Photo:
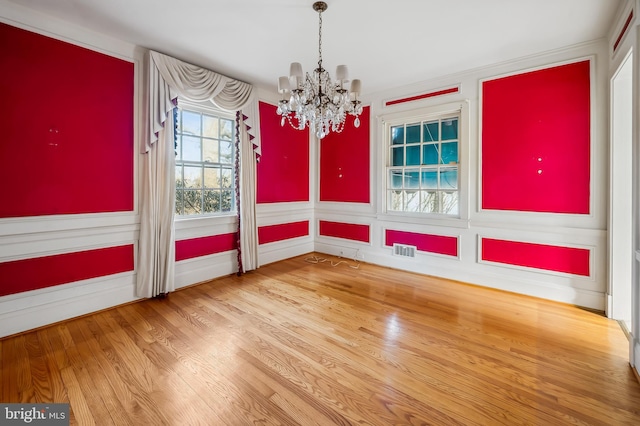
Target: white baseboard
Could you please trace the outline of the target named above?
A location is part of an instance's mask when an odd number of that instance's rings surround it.
[[[136,300],[135,293],[135,287],[136,275],[132,272],[98,278],[5,296],[0,298],[0,338],[15,334],[112,307]]]
[[[363,247],[360,252],[364,257],[365,262],[407,271],[444,278],[497,289],[585,307],[592,309],[604,311],[606,302],[604,293],[576,288],[551,282],[548,275],[542,273],[540,280],[533,279],[529,276],[508,276],[486,271],[483,265],[474,264],[461,267],[459,259],[446,259],[440,256],[421,255],[421,259],[415,258],[407,259],[391,255],[391,248],[389,248],[389,254]],[[329,254],[338,255],[342,249],[347,253],[355,252],[353,247],[341,246],[317,242],[315,242],[315,251]]]

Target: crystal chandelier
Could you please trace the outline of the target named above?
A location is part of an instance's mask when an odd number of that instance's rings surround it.
[[[319,52],[318,66],[311,74],[307,73],[303,80],[302,64],[295,62],[290,65],[290,77],[283,76],[279,78],[278,90],[282,97],[278,104],[277,113],[282,116],[281,125],[288,121],[293,128],[303,130],[308,126],[320,140],[332,131],[339,133],[344,129],[345,121],[348,114],[355,116],[354,125],[357,129],[360,124],[359,116],[362,112],[362,103],[357,99],[360,94],[361,84],[360,80],[354,79],[350,85],[350,90],[345,89],[345,85],[349,83],[347,65],[339,65],[336,70],[336,82],[332,81],[328,72],[322,67],[322,12],[326,10],[328,6],[325,2],[320,1],[313,3],[313,8],[319,15]],[[285,96],[290,92],[290,98]]]

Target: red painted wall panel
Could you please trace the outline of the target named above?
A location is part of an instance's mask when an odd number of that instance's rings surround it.
[[[34,290],[123,272],[134,271],[134,245],[124,245],[120,246],[68,253],[27,259],[0,263],[0,296]]]
[[[581,214],[589,214],[590,197],[590,61],[574,63],[487,81],[482,86],[482,209]]]
[[[321,220],[319,223],[319,234],[322,236],[327,236],[363,242],[370,242],[369,231],[369,225],[334,222]]]
[[[283,128],[280,123],[281,118],[276,112],[276,107],[260,101],[259,106],[262,155],[257,166],[257,203],[269,203],[286,202],[309,201],[309,130],[302,131],[293,129],[287,122]]]
[[[458,238],[456,237],[427,234],[390,230],[385,230],[385,246],[393,246],[394,243],[404,244],[416,246],[419,251],[442,254],[457,257],[458,253]]]
[[[360,117],[361,123],[357,129],[353,125],[354,118],[349,116],[342,133],[331,133],[320,141],[320,201],[369,203],[370,197],[370,143],[369,139],[370,127],[370,107],[365,107]]]
[[[519,242],[486,238],[482,238],[482,259],[494,262],[573,274],[584,276],[590,276],[590,250],[587,249],[540,244]]]
[[[4,202],[0,203],[0,217],[10,217],[124,211],[133,211],[134,184],[133,175],[133,127],[134,67],[132,63],[0,23],[0,67],[2,74],[0,89],[4,106],[0,115],[0,127],[2,131],[0,181],[4,183],[3,196]]]
[[[237,233],[229,233],[227,234],[223,234],[176,241],[175,260],[179,261],[183,260],[237,249]]]
[[[258,238],[259,244],[263,244],[295,238],[309,235],[309,221],[300,221],[296,222],[279,224],[274,225],[262,226],[258,228]]]

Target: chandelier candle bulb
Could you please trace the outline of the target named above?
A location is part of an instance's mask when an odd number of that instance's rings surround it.
[[[301,78],[303,77],[303,73],[302,66],[301,64],[297,62],[293,62],[290,66],[290,76],[292,77]]]
[[[341,82],[342,83],[346,82],[348,79],[348,70],[346,65],[338,65],[336,69],[336,80]]]
[[[351,83],[351,85],[350,92],[356,96],[359,96],[361,91],[361,81],[358,79],[354,79]]]
[[[288,77],[284,76],[280,77],[279,76],[278,87],[278,92],[282,94],[283,94],[287,93],[290,89],[290,82]]]
[[[290,83],[288,89],[285,81],[286,77],[281,77],[278,82],[279,93],[283,94],[282,100],[278,102],[277,114],[282,116],[281,125],[287,120],[294,129],[303,130],[308,126],[318,139],[322,139],[331,132],[341,133],[344,128],[347,115],[355,116],[354,126],[358,127],[360,123],[359,116],[362,112],[362,104],[358,99],[361,89],[360,80],[352,80],[350,93],[342,86],[349,81],[347,65],[339,65],[336,69],[336,80],[332,81],[328,71],[323,68],[322,61],[322,12],[327,11],[327,4],[321,1],[313,3],[313,9],[319,14],[318,63],[312,73],[303,74],[302,65],[296,61],[290,64]],[[286,100],[284,95],[287,91],[291,92],[290,98]]]

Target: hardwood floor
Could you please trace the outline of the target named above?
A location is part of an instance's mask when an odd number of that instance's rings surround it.
[[[142,301],[1,340],[0,402],[71,402],[71,424],[91,425],[443,425],[640,425],[640,387],[628,363],[628,342],[618,324],[595,313],[562,304],[364,264],[358,270],[341,265],[307,263],[304,256],[272,264],[241,277],[230,276],[173,293],[166,299]]]

